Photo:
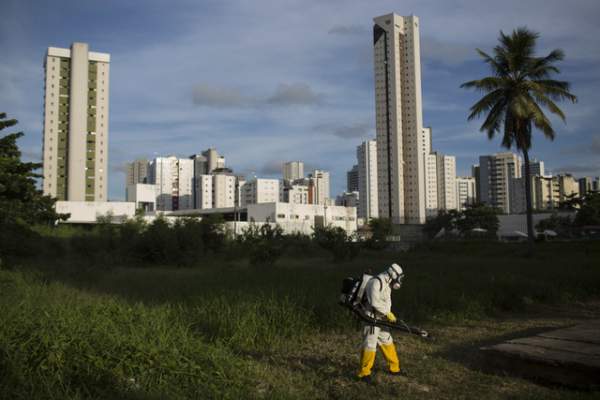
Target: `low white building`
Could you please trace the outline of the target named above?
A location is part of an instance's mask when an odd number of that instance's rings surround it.
[[[126,192],[126,201],[135,203],[135,209],[141,209],[145,211],[152,211],[156,210],[157,187],[153,184],[142,184],[138,183],[136,184],[128,185]]]
[[[136,207],[136,203],[132,202],[97,202],[75,201],[57,201],[55,207],[57,213],[71,215],[65,223],[96,223],[99,217],[106,217],[110,216],[111,222],[120,223],[135,216]]]
[[[357,228],[357,211],[355,207],[332,206],[327,205],[278,203],[273,203],[251,204],[247,206],[247,217],[248,221],[261,222],[271,222],[280,225],[286,233],[299,232],[308,234],[312,233],[315,226],[327,226],[340,227],[350,234],[354,233]]]

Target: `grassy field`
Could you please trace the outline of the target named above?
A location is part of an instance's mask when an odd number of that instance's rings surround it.
[[[599,394],[546,386],[501,373],[488,372],[477,348],[483,345],[600,316],[600,247],[594,242],[541,243],[534,258],[525,257],[526,249],[519,245],[473,242],[429,245],[406,253],[363,252],[352,262],[334,263],[323,257],[283,257],[273,267],[261,268],[229,257],[200,260],[195,267],[109,268],[89,267],[83,262],[73,265],[50,261],[14,263],[0,271],[0,399],[62,399],[313,398],[362,399],[369,395],[375,398],[438,399],[472,398],[591,399]],[[396,334],[399,352],[409,378],[393,377],[384,374],[382,356],[377,357],[375,385],[366,385],[355,380],[361,341],[359,325],[336,303],[341,280],[370,268],[378,272],[394,260],[406,268],[405,286],[394,295],[395,312],[410,322],[421,325],[436,337],[432,341]]]

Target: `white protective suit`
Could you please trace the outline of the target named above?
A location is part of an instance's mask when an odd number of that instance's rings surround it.
[[[372,317],[381,318],[387,315],[391,310],[392,303],[391,300],[391,278],[387,272],[383,272],[370,280],[367,284],[365,291],[368,303],[367,308],[367,314]],[[365,325],[363,332],[364,336],[363,348],[375,351],[378,344],[391,344],[393,340],[389,330],[377,326]]]
[[[370,381],[371,370],[374,364],[378,344],[379,345],[387,362],[390,373],[395,374],[400,374],[400,364],[392,337],[388,329],[370,325],[365,325],[363,332],[364,337],[358,377],[362,380]],[[366,307],[366,311],[369,316],[381,319],[386,318],[394,322],[396,319],[391,310],[391,295],[392,287],[396,289],[400,288],[403,275],[402,268],[396,264],[392,264],[392,266],[369,281],[366,286],[365,291],[367,302]]]

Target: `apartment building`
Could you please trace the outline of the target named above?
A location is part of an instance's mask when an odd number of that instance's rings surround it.
[[[284,164],[283,167],[283,177],[284,181],[293,181],[299,179],[304,179],[304,163],[301,161],[292,161]]]
[[[374,50],[374,70],[378,175],[378,194],[379,216],[391,218],[394,223],[423,224],[426,218],[425,181],[425,169],[422,136],[423,123],[422,116],[421,72],[420,57],[419,20],[416,16],[400,16],[393,13],[374,18],[373,36]]]
[[[512,179],[521,177],[521,159],[516,154],[509,152],[492,154],[479,157],[479,173],[480,179],[479,184],[481,202],[491,206],[499,208],[503,213],[510,214],[510,187]]]
[[[357,211],[358,217],[362,218],[366,221],[379,216],[378,198],[377,161],[377,142],[374,140],[367,140],[357,147],[358,173],[358,192],[360,193]]]
[[[245,183],[244,188],[244,195],[242,205],[278,202],[280,201],[280,187],[279,180],[273,179],[255,178]]]
[[[88,43],[74,42],[69,49],[52,47],[47,48],[44,66],[43,165],[43,193],[61,200],[74,201],[107,201],[108,130],[109,126],[109,74],[110,54],[89,51]]]
[[[476,195],[476,183],[474,177],[456,177],[456,192],[457,210],[463,210],[471,206],[477,202]]]

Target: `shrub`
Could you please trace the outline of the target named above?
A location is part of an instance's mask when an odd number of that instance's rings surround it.
[[[334,261],[338,262],[353,259],[358,254],[359,248],[356,243],[353,242],[353,237],[347,234],[345,230],[339,227],[326,226],[328,227],[315,227],[314,229],[313,238],[316,243],[323,248],[329,251],[333,256]]]

